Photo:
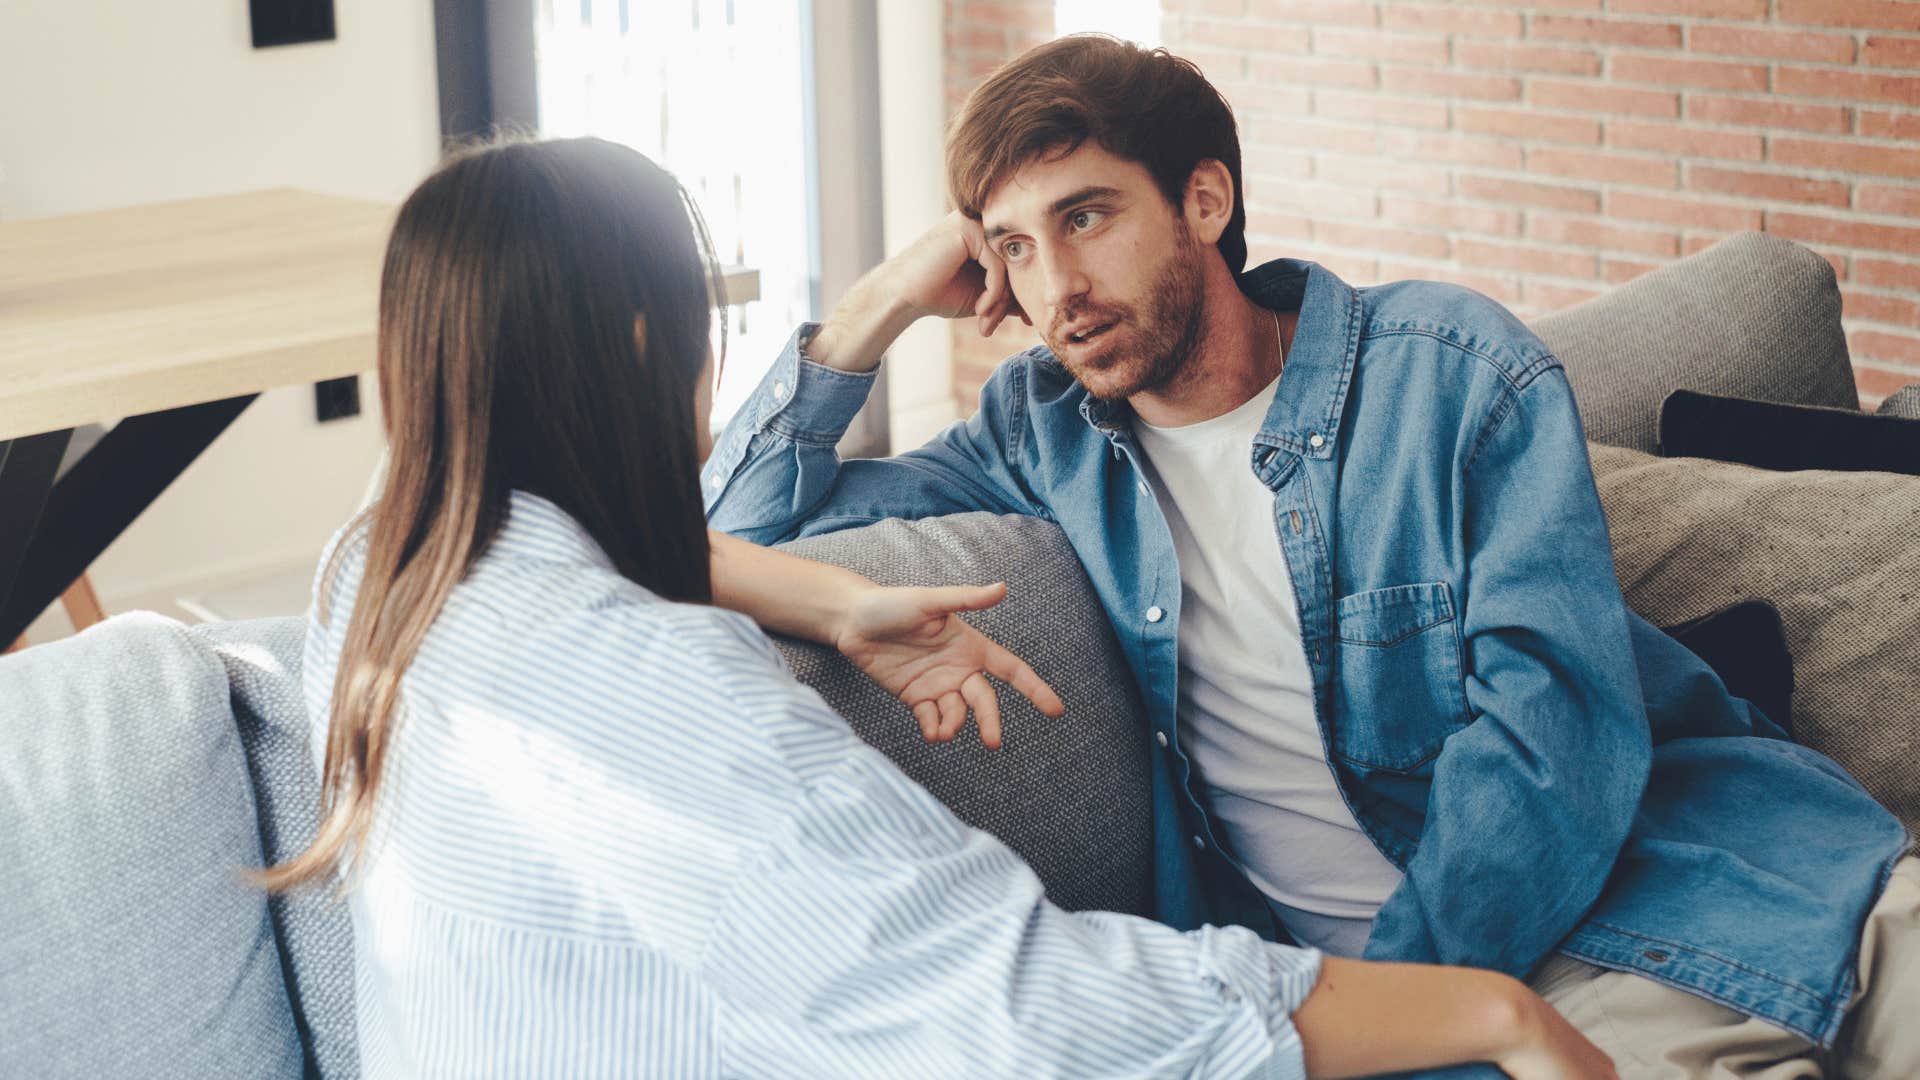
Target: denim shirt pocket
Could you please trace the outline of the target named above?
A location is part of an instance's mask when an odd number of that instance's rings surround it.
[[[1429,582],[1371,590],[1342,597],[1335,603],[1338,643],[1333,681],[1337,692],[1334,754],[1366,771],[1413,772],[1435,757],[1448,736],[1466,725],[1469,718],[1462,686],[1461,649],[1451,589],[1446,582]]]

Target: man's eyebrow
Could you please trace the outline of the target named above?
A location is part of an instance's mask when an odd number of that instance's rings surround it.
[[[1047,209],[1048,216],[1055,216],[1079,204],[1100,199],[1109,199],[1119,196],[1123,193],[1118,189],[1102,186],[1088,186],[1054,201]]]
[[[1119,189],[1103,186],[1089,186],[1073,192],[1053,202],[1047,209],[1047,215],[1052,218],[1073,207],[1089,201],[1114,198],[1123,194]],[[984,239],[990,241],[1015,231],[1011,225],[999,224],[984,231]]]

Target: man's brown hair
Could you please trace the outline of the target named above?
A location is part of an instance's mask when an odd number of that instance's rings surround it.
[[[1075,34],[1041,45],[1006,63],[971,93],[952,124],[945,151],[950,196],[962,212],[978,220],[990,192],[1035,159],[1064,157],[1089,141],[1113,154],[1144,166],[1171,206],[1181,208],[1187,181],[1196,165],[1209,158],[1224,163],[1232,179],[1234,206],[1217,246],[1231,271],[1240,273],[1247,259],[1240,151],[1232,109],[1194,65],[1159,48],[1149,50],[1102,34]]]

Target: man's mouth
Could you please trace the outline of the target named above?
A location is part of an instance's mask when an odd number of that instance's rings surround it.
[[[1111,329],[1113,324],[1107,323],[1089,327],[1067,334],[1066,339],[1070,344],[1082,344],[1094,339]]]

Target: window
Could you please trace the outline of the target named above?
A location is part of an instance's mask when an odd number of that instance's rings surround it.
[[[795,325],[811,316],[804,71],[803,0],[537,0],[535,8],[535,78],[540,130],[547,136],[593,135],[632,146],[676,174],[704,216],[720,261],[759,270],[759,300],[727,309],[729,340],[725,372],[715,400],[714,424],[724,424],[760,380]]]
[[[1085,31],[1099,31],[1149,47],[1161,44],[1161,13],[1159,0],[1055,0],[1055,32],[1060,35]]]

